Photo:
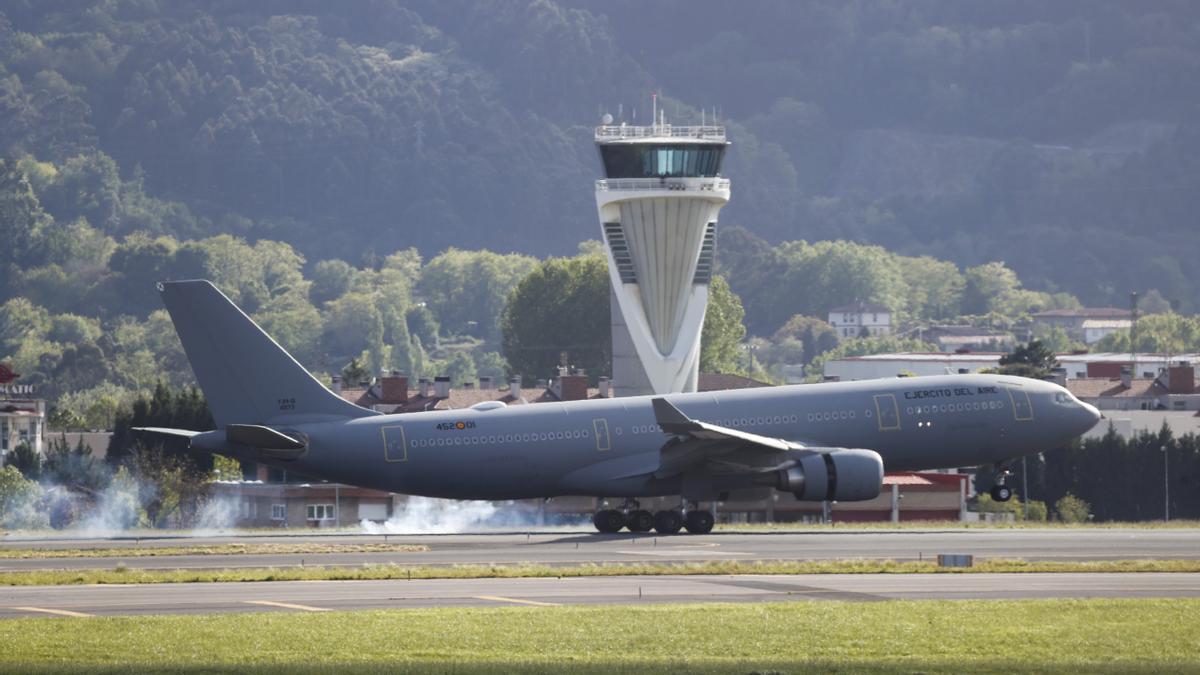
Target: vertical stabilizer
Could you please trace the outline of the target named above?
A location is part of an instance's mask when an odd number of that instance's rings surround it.
[[[289,354],[211,283],[205,280],[160,282],[159,290],[218,427],[234,424],[298,423],[379,414],[352,404],[330,391],[314,378]]]

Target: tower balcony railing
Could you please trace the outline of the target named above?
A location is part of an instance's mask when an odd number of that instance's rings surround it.
[[[729,191],[731,183],[729,179],[716,177],[664,177],[660,178],[634,178],[604,179],[596,181],[596,192],[623,191],[695,191],[706,192]]]
[[[595,133],[595,141],[607,141],[624,139],[657,138],[685,139],[689,138],[716,141],[726,141],[726,128],[722,125],[676,125],[666,124],[639,126],[622,124],[620,125],[603,125],[596,128]]]

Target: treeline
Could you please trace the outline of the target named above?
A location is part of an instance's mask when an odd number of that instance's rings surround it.
[[[131,431],[133,427],[154,426],[201,431],[212,429],[212,418],[203,396],[194,388],[175,391],[160,383],[151,394],[139,395],[132,404],[118,410],[116,427],[104,460],[97,459],[82,438],[72,447],[62,435],[49,434],[44,458],[23,442],[7,455],[0,471],[0,529],[34,529],[76,527],[99,535],[139,527],[227,527],[234,524],[229,505],[216,503],[209,498],[209,484],[215,480],[241,479],[241,466],[235,459],[188,450],[186,441],[164,440],[159,436]]]
[[[1066,446],[1026,459],[1024,477],[1021,462],[1014,463],[1015,475],[1008,481],[1018,494],[1028,483],[1029,499],[1053,505],[1068,495],[1083,500],[1090,508],[1090,517],[1097,521],[1140,521],[1163,519],[1167,508],[1172,519],[1200,519],[1200,492],[1195,488],[1200,482],[1200,436],[1191,433],[1175,436],[1165,424],[1157,433],[1140,432],[1128,440],[1110,429],[1105,436],[1074,441]],[[976,485],[977,491],[989,489],[994,477],[983,470]]]

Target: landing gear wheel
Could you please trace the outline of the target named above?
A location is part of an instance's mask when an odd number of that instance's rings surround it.
[[[1010,500],[1012,496],[1012,489],[1005,485],[994,485],[990,491],[990,495],[993,500],[999,502],[1006,502]]]
[[[632,532],[640,533],[650,531],[654,525],[654,516],[648,511],[639,509],[631,511],[625,516],[625,526]]]
[[[703,510],[690,511],[686,514],[684,526],[690,534],[706,534],[712,531],[715,523],[715,519],[709,511]]]
[[[624,515],[619,511],[612,509],[605,509],[596,512],[593,517],[593,522],[597,530],[602,533],[615,533],[620,531],[625,525]]]
[[[658,511],[654,516],[654,528],[659,534],[670,535],[676,534],[684,527],[684,519],[680,511],[673,510]]]

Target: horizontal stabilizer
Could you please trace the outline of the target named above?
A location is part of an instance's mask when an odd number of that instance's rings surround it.
[[[131,427],[132,431],[187,438],[191,438],[198,435],[203,432],[170,428],[144,427]]]
[[[238,443],[258,448],[278,450],[297,450],[305,448],[306,444],[302,441],[265,426],[232,424],[226,427],[226,439],[230,442]]]

